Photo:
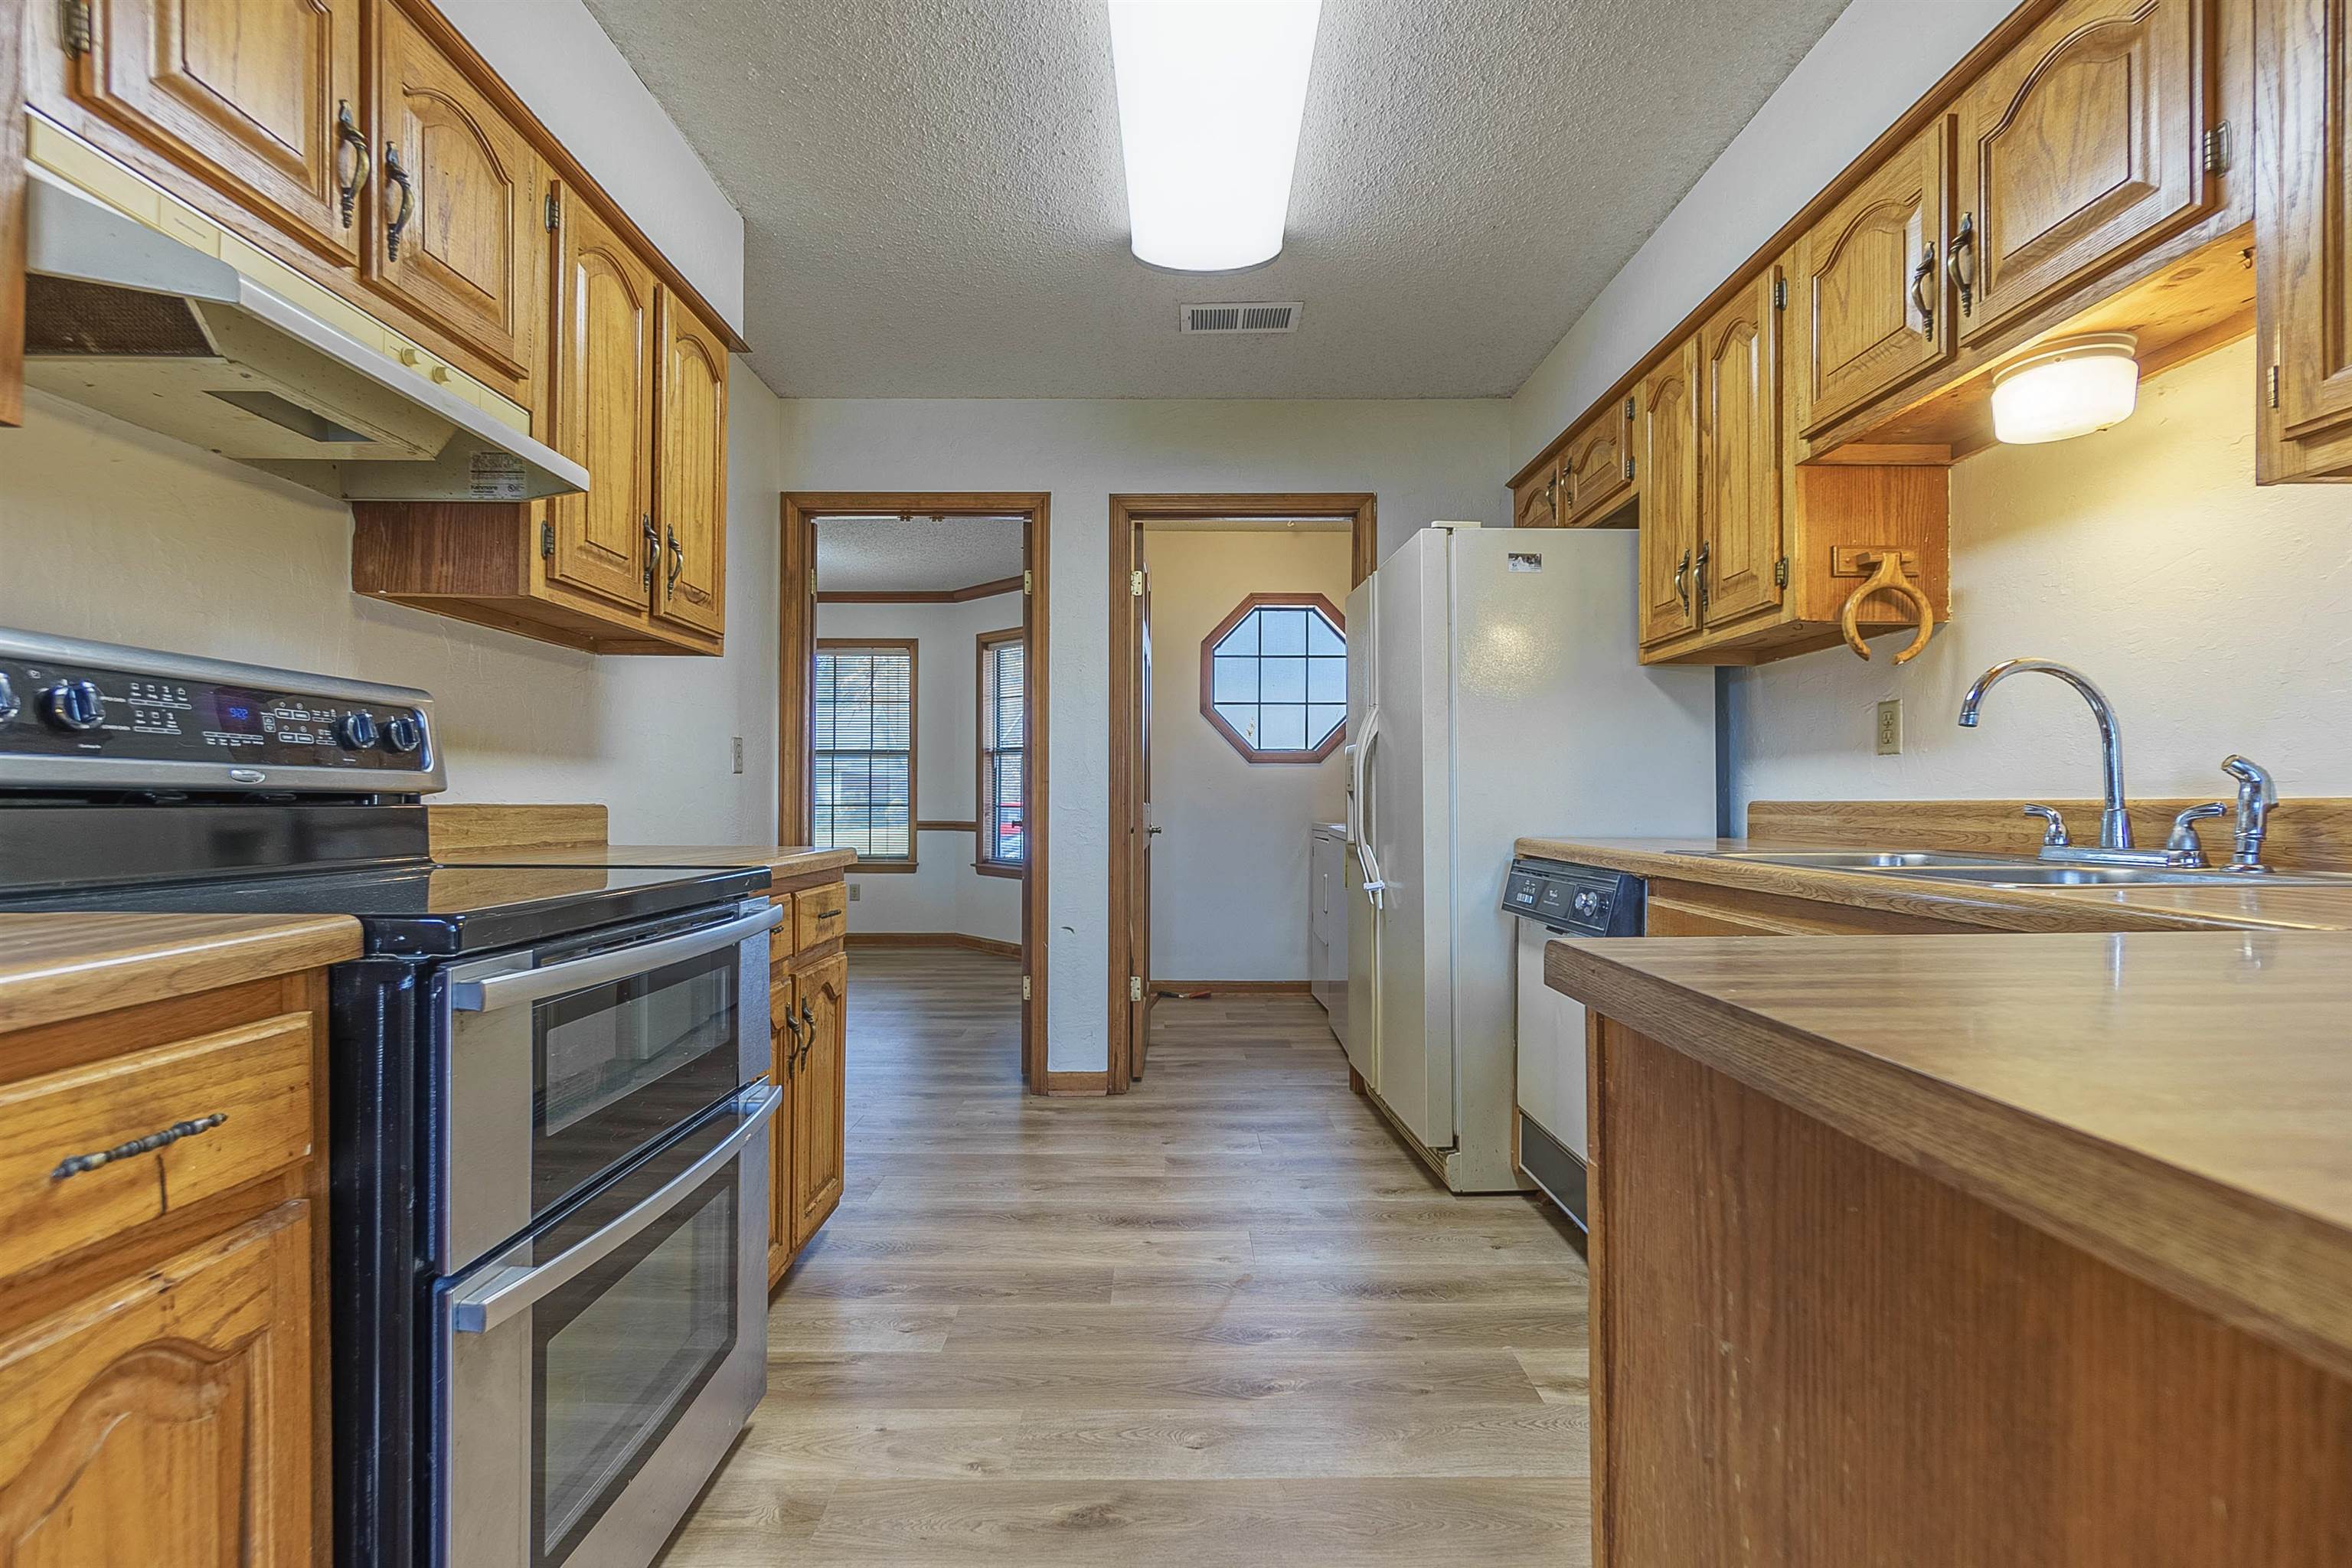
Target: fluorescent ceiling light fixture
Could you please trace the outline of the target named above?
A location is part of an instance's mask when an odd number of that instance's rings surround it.
[[[1108,0],[1134,255],[1150,266],[1189,272],[1227,271],[1262,264],[1279,254],[1322,0]]]
[[[2099,333],[2059,341],[1996,373],[1991,397],[1995,435],[2005,444],[2033,444],[2062,440],[2104,429],[2129,416],[2135,410],[2138,375],[2136,336],[2129,333]]]

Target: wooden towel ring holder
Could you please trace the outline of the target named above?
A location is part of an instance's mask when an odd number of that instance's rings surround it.
[[[1903,575],[1901,549],[1857,551],[1853,558],[1857,565],[1866,566],[1875,561],[1876,570],[1846,598],[1840,617],[1844,642],[1863,659],[1870,660],[1872,654],[1859,629],[1858,617],[1862,605],[1873,595],[1884,591],[1909,600],[1918,612],[1918,626],[1913,640],[1893,658],[1897,666],[1915,658],[1927,647],[1934,626],[1934,607],[1925,593]]]

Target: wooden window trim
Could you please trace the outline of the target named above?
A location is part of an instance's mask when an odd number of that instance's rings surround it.
[[[860,855],[856,868],[858,873],[910,873],[919,869],[919,769],[920,698],[919,637],[866,637],[816,639],[816,653],[875,650],[905,651],[909,664],[909,717],[908,830],[908,854],[902,858],[886,858]],[[812,744],[811,761],[819,753]],[[811,708],[813,716],[814,705],[813,691]]]
[[[1200,655],[1200,710],[1205,720],[1251,764],[1317,764],[1328,759],[1343,742],[1347,728],[1344,720],[1313,750],[1267,751],[1255,747],[1218,713],[1213,700],[1213,649],[1251,614],[1261,608],[1309,608],[1327,616],[1344,638],[1347,633],[1344,614],[1323,595],[1315,593],[1272,593],[1249,595],[1202,639]]]
[[[991,858],[985,847],[993,839],[992,801],[987,786],[989,749],[988,664],[992,648],[1007,643],[1021,643],[1024,640],[1023,628],[1018,626],[979,634],[975,637],[975,716],[974,870],[983,875],[1017,879],[1025,871],[1025,864]],[[1025,734],[1022,748],[1024,787],[1028,777],[1029,750]],[[1025,816],[1026,803],[1024,798],[1024,852],[1034,826]],[[1024,688],[1027,680],[1027,664],[1024,658]]]

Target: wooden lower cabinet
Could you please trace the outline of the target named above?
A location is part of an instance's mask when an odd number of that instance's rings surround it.
[[[847,960],[838,926],[811,944],[798,941],[807,927],[787,922],[771,936],[772,1081],[783,1091],[771,1141],[769,1279],[772,1289],[838,1206],[845,1185]],[[843,890],[838,883],[822,883],[797,892],[800,902],[814,898],[840,903]],[[795,902],[793,892],[779,890],[774,896],[788,906]]]
[[[152,1267],[135,1270],[0,1343],[0,1407],[9,1414],[0,1436],[0,1561],[19,1564],[155,1563],[289,1568],[313,1562],[312,1215],[310,1203],[298,1199]]]

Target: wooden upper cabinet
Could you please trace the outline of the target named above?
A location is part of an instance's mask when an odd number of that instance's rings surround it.
[[[287,236],[341,262],[356,257],[356,215],[343,196],[363,173],[367,153],[360,85],[361,0],[90,0],[90,47],[69,68],[67,90],[74,100],[232,199],[281,226]]]
[[[1700,617],[1709,627],[1734,620],[1780,603],[1779,563],[1782,555],[1782,494],[1780,438],[1779,333],[1776,287],[1782,275],[1778,265],[1765,268],[1711,317],[1698,332],[1700,512],[1704,528],[1699,555],[1695,562]]]
[[[1558,498],[1559,474],[1557,461],[1551,461],[1519,482],[1514,492],[1514,526],[1520,528],[1547,528],[1559,526]]]
[[[252,1568],[303,1568],[313,1562],[313,1399],[309,1204],[297,1200],[226,1236],[131,1275],[0,1343],[0,1405],[9,1415],[0,1437],[0,1561],[14,1564],[236,1564]]]
[[[1816,222],[1797,242],[1789,289],[1795,294],[1801,335],[1791,345],[1798,434],[1809,436],[1948,360],[1955,340],[1948,305],[1945,224],[1950,121],[1940,115]]]
[[[1964,342],[1990,334],[2063,286],[2113,264],[2192,223],[2213,204],[2219,184],[2205,173],[2204,138],[2210,126],[2212,0],[2067,0],[1985,71],[1958,100],[1960,216],[1953,239]]]
[[[2263,480],[2339,475],[2352,468],[2352,17],[2338,0],[2263,0],[2258,29],[2262,44],[2257,229],[2260,362],[2263,367],[2258,477]]]
[[[723,632],[727,486],[727,350],[674,296],[664,289],[659,309],[663,351],[660,373],[655,520],[664,554],[654,602],[656,616],[714,635]]]
[[[1631,497],[1633,491],[1632,436],[1632,403],[1628,402],[1612,406],[1572,437],[1560,458],[1559,511],[1564,526],[1583,526],[1605,517]]]
[[[793,1090],[793,1192],[794,1246],[804,1245],[839,1204],[844,1186],[845,1129],[845,1041],[847,958],[838,952],[799,973],[796,983],[798,1013],[803,1021],[803,1047]]]
[[[439,325],[520,382],[528,379],[537,325],[546,232],[538,159],[525,138],[393,2],[381,0],[374,61],[379,131],[368,208],[371,217],[363,271],[372,284]]]
[[[553,548],[545,568],[550,579],[641,610],[647,605],[653,580],[650,556],[656,346],[656,285],[652,271],[585,202],[565,196],[562,203],[561,268],[554,368],[554,445],[590,470],[591,489],[548,502]]]
[[[0,427],[21,424],[26,241],[24,212],[26,185],[23,89],[25,75],[20,51],[25,33],[18,0],[0,0]]]
[[[1645,647],[1698,629],[1694,576],[1700,528],[1697,463],[1697,339],[1688,340],[1646,375],[1636,389],[1635,453],[1640,499],[1640,641]]]

